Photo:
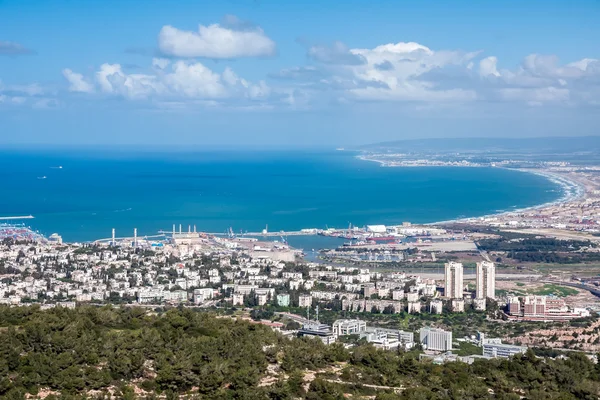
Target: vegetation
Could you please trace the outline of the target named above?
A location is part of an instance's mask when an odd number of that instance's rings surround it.
[[[544,286],[536,290],[531,291],[532,294],[541,295],[552,295],[560,297],[564,297],[576,295],[580,292],[575,289],[563,286],[552,284],[544,284]]]
[[[473,364],[451,363],[440,365],[419,361],[415,351],[408,353],[378,350],[359,341],[350,350],[339,344],[325,346],[321,341],[303,338],[288,339],[261,325],[181,308],[152,312],[133,307],[111,308],[79,307],[75,309],[56,308],[42,312],[37,306],[16,308],[0,307],[0,399],[20,399],[37,396],[42,390],[52,393],[46,399],[121,398],[177,398],[181,395],[201,399],[333,399],[374,397],[378,400],[401,399],[596,399],[600,393],[600,368],[581,353],[567,353],[567,359],[538,359],[532,351],[510,360],[477,361]],[[273,377],[269,383],[259,384],[267,375]]]
[[[557,264],[576,264],[586,262],[593,262],[600,261],[600,254],[596,252],[582,252],[586,249],[597,245],[589,241],[581,240],[562,240],[551,238],[523,237],[517,238],[504,236],[498,239],[481,239],[477,244],[480,249],[493,252],[506,252],[507,257],[520,262],[556,263]]]

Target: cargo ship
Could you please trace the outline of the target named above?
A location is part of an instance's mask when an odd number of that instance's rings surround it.
[[[400,240],[401,238],[397,236],[382,236],[378,237],[367,237],[366,240],[372,242],[395,242]]]

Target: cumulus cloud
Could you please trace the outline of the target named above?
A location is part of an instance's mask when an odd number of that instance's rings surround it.
[[[390,61],[386,60],[382,62],[374,65],[375,68],[381,71],[389,71],[394,69],[394,66]]]
[[[162,58],[154,58],[152,61],[152,62],[153,67],[163,70],[170,64],[170,60]]]
[[[33,50],[29,49],[18,43],[6,41],[0,41],[0,55],[14,56],[34,54],[35,53]]]
[[[196,104],[215,104],[210,101],[239,101],[244,99],[254,101],[266,100],[271,94],[271,88],[263,81],[252,83],[240,77],[228,67],[221,73],[212,70],[200,62],[189,62],[181,60],[174,62],[163,59],[154,59],[150,73],[126,73],[120,64],[102,64],[94,75],[92,87],[86,92],[91,93],[96,90],[106,95],[116,96],[131,100],[152,100],[162,104],[168,104],[168,108],[172,108],[174,104],[181,104],[186,101]],[[84,77],[69,70],[65,75],[71,86],[87,81]]]
[[[69,69],[63,69],[63,75],[69,83],[69,91],[73,92],[77,92],[90,93],[94,91],[93,85],[85,80],[82,74],[76,73]]]
[[[596,105],[600,103],[600,61],[588,58],[562,65],[558,57],[535,54],[527,55],[521,64],[511,69],[500,68],[501,60],[492,55],[481,56],[481,51],[435,50],[415,42],[403,42],[383,44],[372,48],[349,48],[337,41],[331,46],[313,46],[309,48],[309,58],[319,63],[315,66],[294,67],[281,70],[269,77],[287,80],[299,90],[310,91],[330,91],[336,102],[343,103],[354,101],[404,101],[440,103],[447,102],[519,102],[530,105],[559,104],[570,105],[579,104]]]
[[[256,27],[243,24],[233,16],[228,16],[226,26],[215,24],[206,26],[200,25],[197,31],[186,31],[167,25],[162,28],[159,34],[158,42],[160,51],[164,54],[170,56],[184,58],[204,57],[218,59],[227,59],[247,57],[271,56],[275,54],[276,48],[274,41],[269,38],[260,27]]]
[[[497,70],[497,58],[493,56],[484,58],[480,61],[479,66],[479,74],[484,77],[491,76],[500,76]]]
[[[463,88],[442,89],[431,83],[417,79],[422,75],[436,69],[452,65],[466,65],[478,54],[455,51],[434,51],[423,45],[413,42],[401,42],[381,45],[371,49],[350,49],[351,53],[363,57],[366,62],[361,65],[351,67],[350,70],[354,78],[372,84],[349,90],[345,95],[350,98],[357,100],[399,101],[450,101],[455,100],[468,101],[473,100],[478,96],[472,90]]]

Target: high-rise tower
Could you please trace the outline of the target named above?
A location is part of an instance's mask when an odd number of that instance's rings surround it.
[[[483,261],[478,263],[477,262],[476,275],[476,298],[480,299],[487,298],[495,299],[495,263],[487,261]]]
[[[445,297],[453,299],[463,297],[463,267],[462,263],[457,263],[452,261],[445,264],[445,289],[444,293]]]

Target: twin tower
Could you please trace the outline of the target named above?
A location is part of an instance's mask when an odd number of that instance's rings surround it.
[[[488,298],[495,299],[495,266],[493,262],[485,261],[477,263],[476,274],[476,299],[484,299]],[[450,262],[445,264],[445,289],[444,294],[446,298],[453,299],[462,299],[464,287],[463,276],[463,267],[462,263]]]

